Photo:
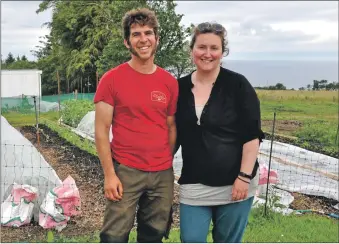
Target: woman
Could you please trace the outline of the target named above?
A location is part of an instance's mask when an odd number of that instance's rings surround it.
[[[179,180],[180,188],[180,218],[181,238],[183,242],[206,242],[211,220],[213,224],[213,242],[241,242],[258,183],[258,163],[256,159],[263,136],[260,126],[260,105],[255,91],[246,78],[242,75],[221,67],[221,60],[228,52],[225,28],[219,24],[201,23],[195,28],[190,45],[193,60],[197,70],[179,80],[179,94],[176,118],[178,134],[178,146],[181,145],[183,162],[182,174]]]

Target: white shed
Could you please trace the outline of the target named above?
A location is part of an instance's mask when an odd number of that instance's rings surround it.
[[[41,97],[41,78],[42,70],[31,69],[33,70],[1,70],[1,98],[12,97],[18,97],[22,95],[31,96],[36,96]]]

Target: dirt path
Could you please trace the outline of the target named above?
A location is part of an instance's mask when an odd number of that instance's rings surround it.
[[[22,134],[34,144],[46,160],[56,172],[62,181],[69,175],[73,177],[79,190],[81,198],[81,207],[82,213],[80,216],[72,217],[68,223],[66,228],[60,233],[69,238],[82,235],[93,235],[99,231],[103,220],[104,207],[105,201],[103,193],[103,176],[100,163],[97,157],[92,155],[87,152],[82,150],[67,142],[45,126],[41,125],[42,132],[40,140],[40,147],[36,145],[35,129],[32,127],[23,127],[19,129]],[[31,225],[18,228],[1,227],[1,242],[23,242],[42,241],[46,240],[47,231],[36,223],[32,223]],[[174,208],[174,222],[173,227],[177,227],[179,223],[178,212],[178,189],[176,185],[175,191]]]
[[[276,133],[286,134],[290,135],[294,132],[298,130],[302,125],[303,124],[299,121],[295,120],[276,120],[275,129]],[[273,121],[271,120],[262,120],[262,127],[271,132],[273,124]]]

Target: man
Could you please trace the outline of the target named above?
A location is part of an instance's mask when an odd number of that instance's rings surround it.
[[[130,230],[133,226],[137,204],[139,207],[137,213],[137,242],[161,242],[167,231],[169,225],[173,198],[174,176],[172,165],[176,136],[175,115],[178,92],[178,83],[171,74],[154,64],[154,57],[159,40],[158,28],[158,22],[154,12],[147,9],[136,9],[126,13],[123,20],[124,44],[131,52],[131,60],[116,67],[104,74],[100,82],[94,99],[96,112],[95,117],[95,137],[97,149],[104,173],[104,184],[105,196],[108,200],[105,213],[103,226],[100,236],[100,242],[128,242]],[[112,124],[113,141],[109,144],[109,129]]]

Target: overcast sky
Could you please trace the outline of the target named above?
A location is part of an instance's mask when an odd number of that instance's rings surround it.
[[[182,22],[183,25],[195,24],[205,21],[214,21],[222,24],[227,28],[230,52],[228,59],[246,59],[287,60],[294,59],[317,60],[338,60],[338,1],[322,1],[274,1],[252,2],[236,1],[238,2],[223,1],[210,2],[204,1],[179,1],[176,12],[184,15]],[[11,51],[14,56],[25,55],[30,59],[34,59],[30,51],[39,45],[39,36],[47,35],[50,31],[42,24],[50,21],[52,14],[50,10],[39,14],[34,13],[39,5],[39,1],[1,1],[1,52],[3,60]]]

